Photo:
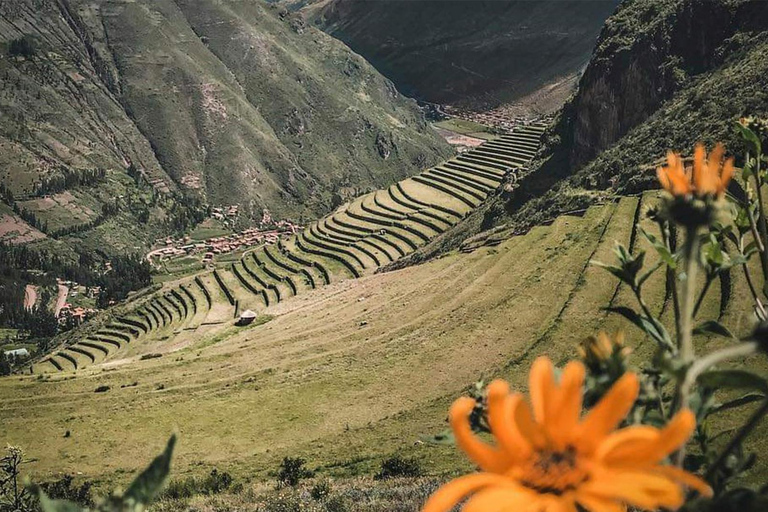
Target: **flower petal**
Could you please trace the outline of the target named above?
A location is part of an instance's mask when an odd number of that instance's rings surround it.
[[[527,458],[531,453],[532,449],[530,444],[514,423],[514,413],[518,403],[523,399],[520,395],[509,395],[509,385],[501,380],[495,380],[487,387],[488,399],[488,419],[492,432],[498,443],[512,459],[518,461]]]
[[[660,430],[654,427],[637,425],[625,428],[611,434],[600,444],[595,454],[596,459],[609,466],[622,465],[641,465],[647,463],[647,455],[650,449],[657,443],[660,436]]]
[[[577,428],[578,444],[581,453],[592,453],[610,432],[614,430],[619,423],[630,411],[638,395],[639,389],[639,382],[636,375],[628,372],[623,375],[611,388],[594,408],[590,411],[582,422]]]
[[[659,437],[656,443],[650,447],[645,457],[648,462],[655,463],[659,462],[672,452],[678,449],[685,444],[692,434],[696,425],[696,417],[689,409],[685,409],[678,412],[662,430],[661,428]]]
[[[481,441],[474,433],[471,428],[469,418],[476,404],[474,399],[467,397],[462,397],[455,401],[450,410],[449,415],[450,424],[455,436],[457,444],[469,457],[474,462],[484,470],[495,473],[500,473],[509,467],[510,459],[505,453]]]
[[[695,490],[703,496],[708,497],[713,496],[713,491],[707,482],[695,475],[685,471],[675,466],[657,466],[654,470],[654,472],[660,474],[688,487]]]
[[[693,183],[697,191],[701,193],[704,188],[708,177],[708,170],[706,160],[706,152],[703,143],[697,143],[694,150],[693,173]]]
[[[724,164],[718,188],[717,194],[720,195],[724,194],[733,175],[735,170],[734,165],[734,158],[730,157]]]
[[[579,504],[583,508],[589,512],[626,512],[627,508],[624,504],[608,499],[591,495],[582,492],[577,494],[576,500]]]
[[[583,364],[573,360],[565,368],[562,375],[559,388],[557,392],[558,398],[555,409],[552,413],[553,417],[549,431],[551,438],[558,443],[558,448],[562,449],[571,442],[571,438],[579,421],[582,407],[583,387],[586,371]]]
[[[537,497],[535,493],[520,486],[509,485],[504,487],[495,487],[479,491],[469,499],[462,509],[462,512],[491,512],[514,511],[519,510],[521,506],[529,505],[535,502]]]
[[[536,359],[531,368],[529,376],[529,392],[535,420],[542,426],[547,424],[549,410],[553,409],[553,404],[556,390],[554,378],[554,368],[549,358],[543,356]]]
[[[444,485],[435,492],[431,496],[423,507],[422,512],[446,512],[450,510],[468,495],[480,489],[491,486],[501,486],[505,487],[511,485],[512,481],[504,476],[487,473],[475,473],[458,478]]]
[[[683,492],[677,484],[662,476],[640,471],[629,471],[619,473],[611,472],[582,484],[580,491],[590,495],[618,501],[644,509],[655,510],[659,508],[677,509],[683,504],[684,500]]]

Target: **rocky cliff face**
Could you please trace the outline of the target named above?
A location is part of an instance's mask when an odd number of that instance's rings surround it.
[[[574,97],[562,110],[557,121],[545,139],[545,148],[514,190],[502,197],[488,210],[483,227],[509,221],[508,213],[512,215],[513,224],[530,225],[567,210],[585,206],[604,195],[639,191],[656,185],[652,164],[670,149],[686,152],[699,140],[710,144],[722,140],[734,153],[741,150],[732,124],[741,116],[749,114],[764,115],[768,112],[768,3],[761,0],[662,0],[652,2],[625,0],[614,15],[608,19]]]
[[[564,112],[563,122],[571,124],[572,138],[570,165],[577,168],[590,160],[645,120],[676,93],[687,86],[698,76],[711,70],[721,64],[723,53],[718,51],[726,40],[738,32],[756,28],[764,7],[764,2],[627,1],[606,21],[593,56],[580,82],[578,94]]]

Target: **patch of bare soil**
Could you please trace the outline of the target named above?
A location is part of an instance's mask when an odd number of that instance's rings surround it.
[[[22,244],[45,238],[45,234],[39,231],[31,226],[18,216],[10,214],[4,214],[0,219],[0,242],[7,242],[15,244]]]

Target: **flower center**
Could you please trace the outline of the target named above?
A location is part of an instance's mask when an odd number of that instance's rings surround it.
[[[524,485],[542,494],[549,493],[559,495],[574,489],[589,478],[588,472],[580,466],[576,451],[573,447],[568,447],[563,451],[539,451],[524,468],[520,475],[519,481]]]

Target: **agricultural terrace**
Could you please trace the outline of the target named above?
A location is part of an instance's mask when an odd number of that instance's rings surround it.
[[[415,251],[463,219],[503,182],[508,175],[531,160],[536,153],[544,125],[530,125],[495,139],[390,187],[361,196],[293,235],[276,238],[271,243],[256,245],[227,262],[218,262],[215,269],[167,282],[159,292],[143,298],[97,329],[84,330],[81,338],[59,347],[31,367],[33,373],[70,372],[94,365],[110,369],[140,359],[148,355],[167,354],[187,348],[232,326],[242,312],[250,310],[260,315],[271,315],[270,309],[287,299],[344,279],[360,278]],[[259,231],[252,240],[261,240]]]
[[[152,295],[130,316],[75,346],[94,356],[62,348],[69,358],[53,356],[64,372],[0,380],[0,430],[38,460],[29,467],[38,475],[83,471],[86,478],[116,480],[153,457],[173,430],[180,436],[173,477],[223,467],[237,475],[264,476],[285,456],[304,457],[323,475],[348,475],[374,471],[382,459],[398,451],[418,458],[428,471],[456,470],[466,463],[454,447],[419,442],[446,429],[445,412],[452,399],[479,377],[503,376],[522,390],[532,360],[544,352],[563,364],[580,340],[602,329],[628,328],[626,321],[599,308],[634,304],[631,291],[588,262],[612,260],[615,240],[637,250],[647,249],[648,265],[653,265],[657,254],[632,226],[637,215],[657,202],[657,192],[590,207],[582,216],[561,216],[552,224],[467,254],[457,252],[427,263],[392,272],[369,274],[373,264],[362,252],[353,253],[366,265],[366,271],[350,257],[349,265],[365,275],[359,279],[343,279],[346,267],[331,258],[300,252],[298,238],[251,252],[236,265],[237,271],[202,274]],[[741,272],[733,272],[728,281],[716,281],[700,314],[718,316],[741,336],[750,326],[747,284]],[[657,272],[644,284],[650,307],[672,319],[665,274]],[[236,304],[250,294],[271,304],[250,327],[233,326]],[[645,360],[657,345],[632,326],[626,337],[637,361]],[[739,424],[739,414],[727,414],[710,426],[718,431]],[[698,336],[697,342],[710,349],[728,340]],[[293,299],[291,285],[270,276],[264,267],[292,280],[298,291]],[[392,236],[391,241],[405,251],[408,244]],[[765,424],[753,439],[766,439]],[[765,466],[754,469],[754,475],[764,474]],[[298,271],[294,274],[270,258]],[[763,364],[755,357],[747,365]],[[405,190],[416,191],[415,182]]]

